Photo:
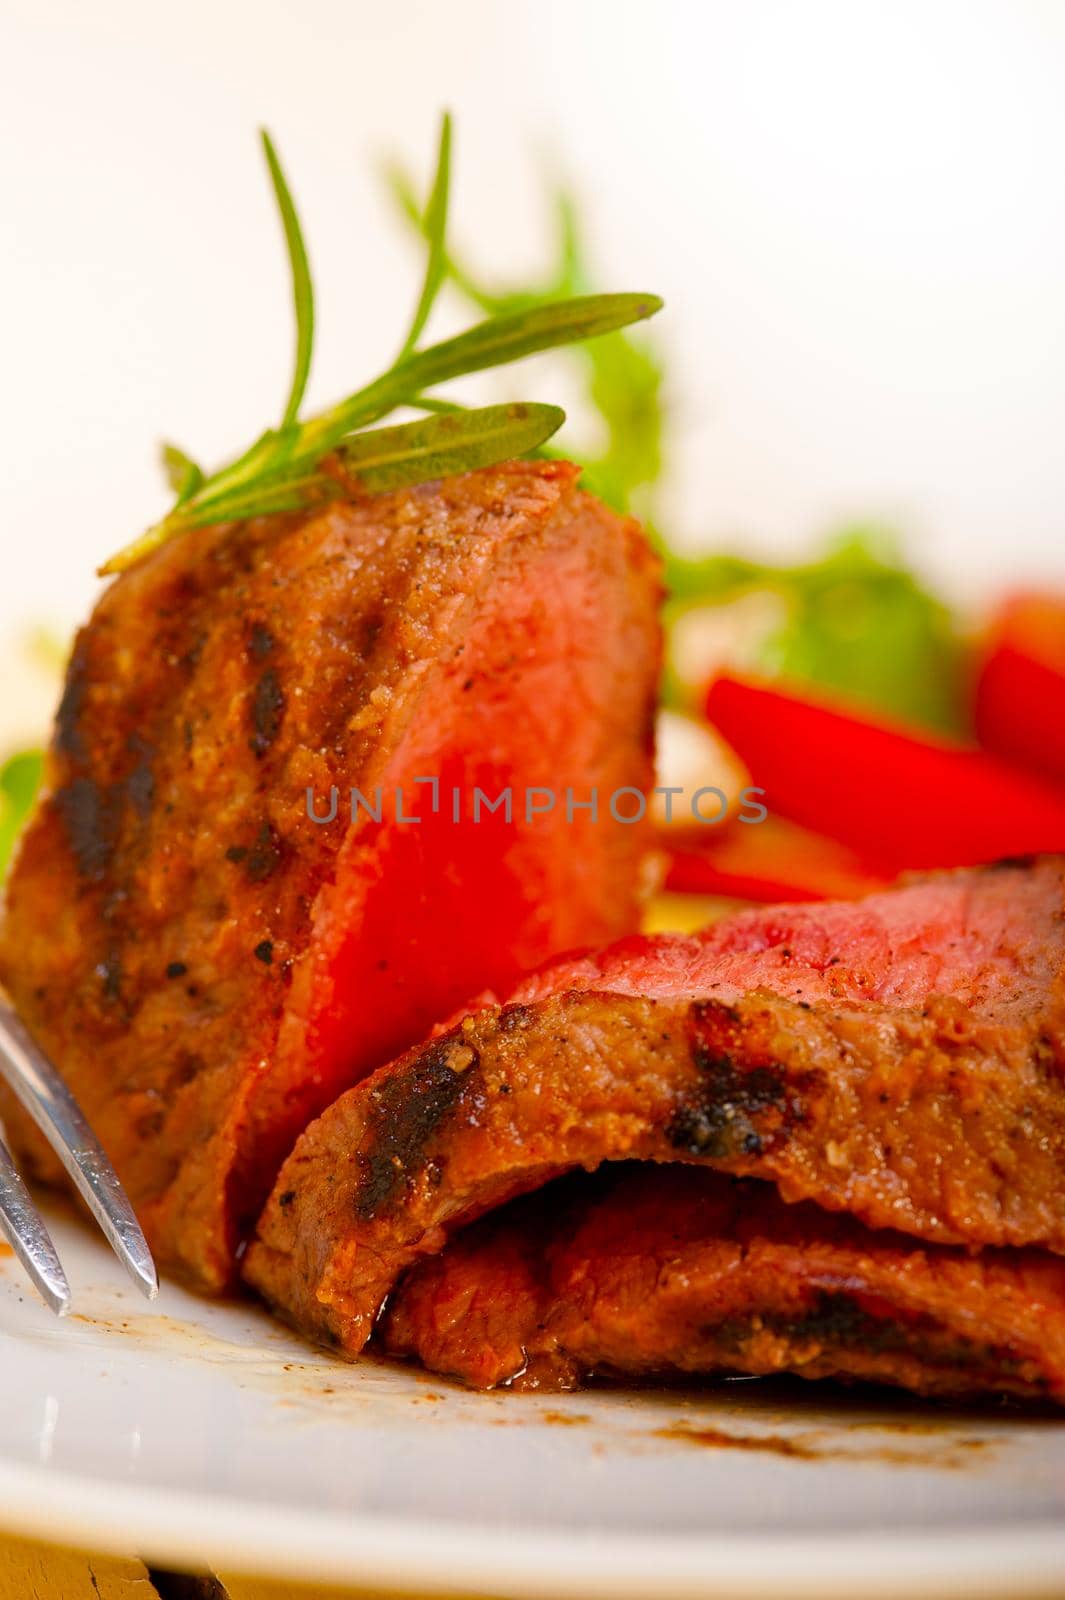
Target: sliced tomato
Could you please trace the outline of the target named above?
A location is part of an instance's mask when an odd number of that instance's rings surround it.
[[[1065,792],[978,749],[938,740],[862,717],[752,681],[722,675],[711,685],[707,698],[707,716],[744,760],[770,812],[841,842],[883,869],[950,867],[992,861],[1006,857],[1065,850]]]
[[[975,721],[978,734],[985,747],[1065,785],[1065,598],[1020,593],[1006,602],[993,622],[978,673],[975,697]]]

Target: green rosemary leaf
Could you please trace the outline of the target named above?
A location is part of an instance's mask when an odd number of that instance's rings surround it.
[[[431,414],[450,414],[467,410],[468,408],[459,403],[428,395],[422,395],[409,402],[410,407]]]
[[[556,406],[520,402],[436,415],[415,422],[361,432],[340,444],[336,452],[346,470],[371,492],[395,489],[494,464],[533,450],[556,432],[565,419],[565,413]]]
[[[450,158],[452,127],[450,115],[446,113],[442,117],[436,172],[424,218],[423,228],[428,245],[428,256],[422,291],[412,322],[398,358],[402,362],[414,351],[427,322],[447,271],[446,234],[450,178]]]
[[[285,478],[282,474],[273,481],[260,481],[240,487],[201,506],[188,508],[185,515],[186,527],[201,527],[288,511],[302,510],[338,497],[342,491],[341,486],[326,474],[315,471]]]
[[[651,345],[621,331],[573,349],[573,357],[581,366],[590,407],[601,419],[605,443],[598,453],[577,452],[585,470],[584,485],[621,511],[637,510],[652,531],[655,518],[655,488],[662,471],[664,369],[659,355]],[[544,281],[508,291],[488,287],[463,263],[450,254],[447,265],[452,283],[474,306],[486,313],[516,312],[560,298],[591,292],[595,278],[587,266],[580,232],[578,208],[572,195],[562,188],[554,196],[556,224],[556,266]],[[395,167],[385,175],[401,213],[420,232],[425,232],[407,173]],[[573,454],[573,446],[567,441],[567,452]]]
[[[563,293],[587,293],[591,287],[585,264],[576,202],[572,194],[560,188],[555,197],[556,223],[558,234],[559,263],[557,280]]]
[[[99,577],[109,577],[128,570],[178,534],[188,525],[182,521],[180,510],[175,509],[164,519],[148,528],[144,533],[107,560],[96,570]]]
[[[576,297],[490,318],[464,333],[413,356],[398,365],[391,377],[396,386],[413,395],[453,378],[504,365],[533,354],[599,336],[654,315],[662,306],[661,298],[648,294],[607,294]]]
[[[313,287],[306,250],[297,212],[274,146],[267,130],[261,129],[261,138],[283,226],[290,263],[296,323],[296,350],[293,376],[281,427],[286,428],[297,419],[308,379],[312,354],[314,329],[314,302]]]
[[[160,448],[161,462],[170,487],[179,505],[191,498],[203,484],[205,479],[202,469],[179,447],[169,442],[164,442]]]
[[[537,353],[601,335],[654,315],[663,306],[660,298],[650,294],[629,294],[582,296],[488,318],[462,334],[410,356],[362,390],[305,426],[303,446],[322,458],[351,430],[373,423],[400,406],[412,403],[426,388],[482,370],[502,366]]]
[[[335,406],[301,423],[298,419],[310,365],[314,323],[313,289],[298,217],[273,144],[264,130],[262,140],[285,232],[291,267],[297,332],[295,370],[283,421],[206,478],[183,452],[167,446],[164,460],[177,499],[167,516],[99,569],[102,575],[122,572],[188,529],[314,506],[344,493],[343,479],[322,467],[333,452],[360,484],[374,490],[422,481],[538,450],[564,420],[557,407],[525,405],[469,410],[425,391],[447,381],[544,351],[606,335],[655,314],[663,302],[652,294],[574,295],[580,284],[573,217],[563,216],[565,266],[553,303],[524,296],[484,297],[482,303],[502,307],[465,333],[420,351],[416,348],[445,275],[459,276],[446,251],[446,218],[450,179],[451,123],[446,114],[442,122],[436,171],[428,206],[416,219],[428,242],[428,258],[422,292],[401,356],[391,368]],[[425,420],[354,437],[403,406],[429,413]]]
[[[561,426],[566,414],[555,406],[521,402],[470,410],[450,408],[416,422],[360,432],[338,442],[335,453],[346,470],[369,492],[381,492],[485,466],[535,450]],[[215,494],[203,503],[180,508],[104,569],[118,572],[185,530],[271,514],[306,509],[343,496],[343,483],[326,473],[314,470],[301,474],[279,472],[274,479],[235,484],[227,493]]]
[[[383,177],[401,214],[424,238],[426,234],[426,217],[421,210],[414,185],[406,169],[400,163],[389,163],[383,167]],[[445,270],[460,291],[484,312],[490,314],[513,308],[506,296],[493,296],[480,289],[465,272],[453,255],[445,251]]]

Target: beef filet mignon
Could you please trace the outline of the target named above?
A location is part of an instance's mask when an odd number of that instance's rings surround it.
[[[787,1200],[804,1200],[931,1241],[977,1246],[1037,1244],[1065,1252],[1065,862],[1048,857],[1037,862],[943,874],[854,902],[759,909],[728,918],[695,938],[631,938],[595,956],[560,961],[518,987],[505,1007],[490,1003],[346,1094],[304,1133],[282,1170],[247,1257],[246,1278],[299,1326],[353,1354],[364,1345],[379,1306],[404,1268],[440,1248],[450,1230],[569,1168],[628,1158],[695,1163],[773,1181]]]
[[[161,1266],[211,1290],[231,1281],[237,1246],[301,1126],[363,1073],[412,1043],[484,982],[507,985],[554,952],[623,933],[635,926],[644,829],[614,821],[605,801],[616,788],[652,784],[651,734],[658,665],[659,568],[639,529],[578,489],[573,465],[521,462],[330,508],[185,534],[111,585],[77,641],[57,724],[48,794],[17,856],[0,937],[0,980],[79,1098],[133,1200]],[[42,1175],[56,1163],[12,1103],[4,1103],[13,1139]],[[602,793],[601,815],[564,807],[565,787]],[[475,812],[477,786],[491,803],[512,786],[513,809]],[[541,787],[559,795],[552,812],[541,794],[530,820],[524,791]],[[349,798],[352,787],[383,810],[379,824]]]

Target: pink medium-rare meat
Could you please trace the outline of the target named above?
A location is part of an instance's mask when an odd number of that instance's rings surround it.
[[[396,1277],[419,1256],[435,1253],[453,1229],[568,1169],[620,1158],[690,1162],[774,1182],[784,1197],[851,1213],[866,1224],[952,1245],[1038,1245],[1065,1253],[1065,869],[1056,858],[946,874],[846,904],[772,908],[739,914],[692,938],[630,938],[595,956],[565,959],[518,985],[507,1005],[486,1004],[342,1097],[304,1134],[282,1170],[245,1263],[247,1278],[293,1322],[351,1354],[361,1348]]]
[[[113,1160],[163,1267],[210,1291],[232,1283],[241,1244],[300,1128],[348,1085],[419,1038],[483,983],[510,983],[553,953],[627,932],[638,922],[645,830],[558,807],[529,815],[526,789],[649,787],[659,648],[659,566],[640,530],[577,487],[578,468],[563,462],[510,462],[484,471],[309,511],[193,531],[159,549],[105,590],[74,650],[51,758],[50,786],[12,869],[0,932],[0,980],[75,1092]],[[56,1161],[24,1114],[6,1103],[12,1138],[40,1175],[56,1175]],[[513,810],[472,815],[478,787],[493,802],[511,787]],[[377,821],[349,799],[353,789],[379,808]]]

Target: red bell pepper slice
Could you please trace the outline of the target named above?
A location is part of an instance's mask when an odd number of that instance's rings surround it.
[[[984,752],[873,721],[760,684],[723,675],[713,682],[707,696],[707,716],[744,760],[770,811],[839,841],[887,869],[952,867],[991,861],[1007,857],[1065,850],[1065,793]]]
[[[977,733],[985,747],[1065,785],[1065,598],[1020,594],[1007,601],[994,621],[977,678],[974,710]]]
[[[767,902],[857,898],[886,886],[892,875],[870,865],[836,841],[773,816],[759,823],[736,823],[704,840],[689,836],[679,843],[669,840],[670,859],[665,886],[670,891],[693,894],[710,894]]]

